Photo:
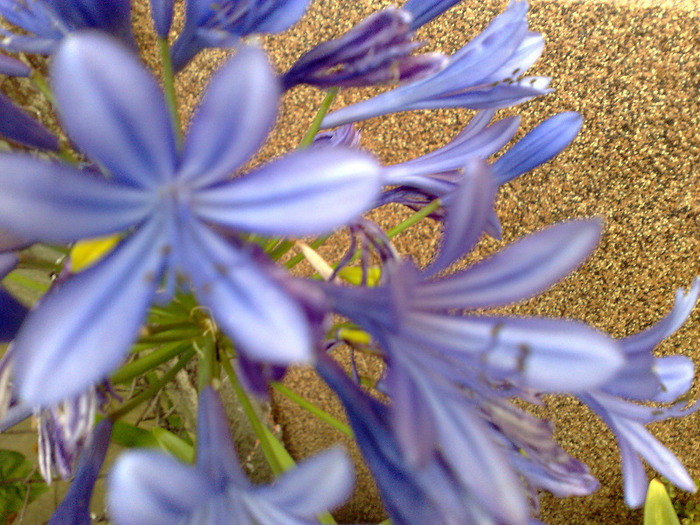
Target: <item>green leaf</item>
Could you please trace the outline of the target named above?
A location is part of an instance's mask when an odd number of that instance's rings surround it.
[[[168,430],[156,426],[151,432],[158,444],[159,448],[171,454],[180,460],[187,463],[194,463],[195,452],[194,447]]]
[[[644,525],[680,525],[680,522],[675,512],[670,498],[663,484],[655,478],[649,484],[644,510]]]
[[[48,487],[41,479],[38,473],[31,475],[34,465],[20,453],[9,450],[0,450],[0,523],[11,523],[15,516],[24,506],[26,500],[28,504],[46,491]]]

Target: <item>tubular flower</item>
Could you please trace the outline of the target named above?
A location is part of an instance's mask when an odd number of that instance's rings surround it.
[[[15,377],[20,398],[37,407],[71,397],[104,378],[122,360],[157,290],[167,297],[172,293],[179,272],[242,351],[257,360],[279,364],[311,360],[311,339],[307,321],[299,305],[275,283],[237,232],[297,236],[327,232],[358,216],[376,198],[380,185],[379,166],[364,153],[338,148],[293,153],[234,180],[229,176],[256,151],[274,120],[279,91],[274,74],[261,51],[244,47],[212,80],[191,125],[182,152],[178,151],[166,104],[157,83],[130,52],[106,36],[93,33],[68,37],[54,57],[52,68],[53,85],[65,130],[80,150],[109,173],[109,178],[69,166],[20,155],[0,156],[0,226],[18,236],[52,242],[67,242],[131,230],[102,261],[62,283],[29,315],[16,339]],[[21,213],[29,206],[37,213]]]
[[[234,522],[238,525],[275,525],[282,524],[299,525],[317,523],[316,515],[341,504],[352,492],[353,476],[350,460],[339,448],[329,450],[301,463],[294,469],[284,473],[271,485],[253,486],[240,469],[239,462],[228,428],[228,422],[217,395],[211,387],[206,387],[200,396],[196,458],[196,466],[182,464],[164,453],[149,451],[130,451],[119,457],[108,479],[108,505],[112,518],[117,525],[149,525],[155,523],[177,523],[183,525],[211,525]]]
[[[461,1],[462,0],[408,0],[401,9],[411,12],[413,17],[411,28],[415,29],[427,23]]]
[[[29,34],[19,34],[0,27],[0,34],[5,36],[0,39],[0,47],[11,51],[42,54],[52,54],[61,40],[71,32],[87,29],[93,29],[108,33],[129,45],[135,45],[131,31],[131,4],[129,0],[0,0],[0,16]]]
[[[560,488],[560,492],[590,490],[592,483],[579,466],[546,450],[531,450],[550,460],[510,469],[504,468],[503,435],[494,430],[504,412],[495,413],[496,401],[514,391],[583,392],[603,384],[621,368],[624,358],[616,342],[593,328],[570,320],[456,315],[452,311],[499,306],[527,298],[566,276],[594,249],[600,234],[600,223],[594,220],[573,221],[555,226],[525,238],[488,259],[446,278],[434,277],[471,248],[483,230],[495,189],[483,161],[480,169],[462,183],[449,207],[444,244],[432,267],[420,273],[408,262],[384,265],[385,284],[372,288],[350,288],[321,284],[335,311],[348,317],[374,336],[383,349],[388,368],[381,388],[391,399],[391,427],[404,456],[411,465],[422,466],[431,458],[436,444],[459,481],[497,522],[522,523],[527,507],[516,472],[538,487],[562,477],[577,487]],[[514,425],[507,441],[523,444],[528,440],[517,433],[522,431],[535,432],[537,425],[520,418],[520,425]]]
[[[528,5],[525,0],[511,2],[505,12],[494,19],[482,33],[450,57],[446,65],[439,71],[420,80],[406,84],[359,103],[344,107],[327,115],[322,122],[322,127],[327,128],[391,113],[414,110],[459,107],[474,109],[502,108],[514,105],[551,91],[547,87],[550,79],[543,77],[531,77],[515,78],[534,64],[543,50],[544,42],[540,34],[529,31],[526,16]]]
[[[276,33],[286,30],[300,19],[307,7],[309,0],[223,0],[215,2],[208,0],[187,0],[185,8],[185,26],[171,49],[173,67],[176,72],[182,70],[193,57],[205,48],[216,47],[236,47],[243,36],[262,33]]]
[[[648,481],[640,456],[667,479],[683,490],[696,492],[695,484],[679,460],[644,428],[646,424],[671,418],[686,416],[700,408],[700,401],[687,408],[685,401],[681,399],[691,388],[694,375],[694,364],[686,357],[678,355],[655,358],[652,352],[655,346],[678,330],[691,313],[700,293],[700,279],[696,278],[690,290],[684,295],[679,289],[674,307],[669,314],[647,330],[619,340],[629,364],[602,386],[579,397],[611,428],[617,439],[621,454],[625,501],[631,507],[639,507],[645,503]],[[632,402],[672,403],[668,406],[646,406]]]
[[[407,11],[390,7],[369,16],[340,38],[322,43],[301,57],[282,77],[283,90],[289,89],[295,85],[305,83],[321,87],[343,86],[368,86],[399,81],[404,82],[414,81],[434,73],[445,65],[447,59],[440,53],[431,53],[415,56],[409,56],[412,51],[421,46],[419,42],[412,42],[413,31],[411,27],[412,15]]]

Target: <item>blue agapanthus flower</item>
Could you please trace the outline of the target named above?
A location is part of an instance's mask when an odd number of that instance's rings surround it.
[[[252,485],[240,468],[238,457],[231,438],[225,413],[216,393],[210,386],[200,393],[197,432],[196,466],[186,465],[161,452],[143,450],[126,452],[117,461],[108,479],[108,503],[111,517],[117,525],[149,525],[159,523],[177,523],[183,525],[216,525],[226,523],[241,525],[301,525],[318,523],[317,514],[339,506],[351,493],[354,480],[350,458],[339,448],[331,449],[301,463],[295,468],[281,475],[270,485]]]
[[[680,328],[692,311],[700,294],[700,279],[696,278],[690,290],[685,294],[678,290],[674,307],[668,315],[646,330],[620,340],[628,364],[611,379],[599,388],[586,393],[579,397],[611,428],[617,439],[621,454],[625,501],[631,507],[639,507],[645,502],[648,480],[640,456],[653,468],[681,489],[691,492],[696,492],[695,483],[679,460],[644,427],[650,423],[676,417],[682,417],[700,409],[700,401],[688,406],[683,397],[691,388],[695,371],[692,359],[679,355],[654,357],[653,350],[659,343]],[[671,403],[667,406],[659,406],[658,403]]]
[[[307,8],[309,0],[222,0],[214,2],[210,0],[186,0],[185,5],[185,26],[171,49],[173,67],[176,72],[184,68],[195,55],[204,49],[212,47],[234,47],[240,44],[240,39],[251,34],[268,33],[277,33],[287,29],[299,20]]]
[[[129,0],[0,0],[0,16],[27,33],[19,33],[0,27],[0,34],[5,37],[0,39],[0,47],[11,51],[44,54],[52,54],[61,39],[72,32],[87,29],[93,29],[106,32],[130,45],[135,45],[131,31],[131,4]]]
[[[278,364],[311,360],[311,333],[301,307],[275,283],[237,231],[268,235],[297,236],[327,232],[355,218],[377,198],[381,177],[377,163],[366,154],[342,148],[318,149],[293,153],[233,180],[231,175],[259,148],[275,117],[280,86],[262,51],[244,46],[214,77],[194,117],[181,152],[178,148],[162,91],[132,53],[105,35],[90,33],[67,37],[53,58],[51,74],[64,130],[78,148],[108,173],[105,177],[67,165],[16,154],[0,155],[0,225],[18,236],[50,242],[66,242],[126,231],[121,243],[103,260],[55,288],[28,317],[16,339],[15,377],[19,396],[33,406],[45,406],[77,394],[108,375],[122,360],[156,292],[168,297],[176,286],[178,273],[194,289],[201,303],[211,310],[217,323],[250,358]]]
[[[493,20],[483,32],[451,56],[445,66],[439,71],[420,80],[408,83],[374,97],[330,113],[323,120],[322,127],[327,128],[391,113],[413,110],[459,107],[475,109],[504,108],[523,102],[540,95],[548,93],[549,78],[533,76],[519,78],[540,56],[544,47],[544,40],[540,34],[529,31],[526,17],[528,5],[526,0],[513,0],[504,12]]]
[[[386,282],[374,288],[351,288],[322,284],[334,311],[345,315],[377,339],[388,366],[380,387],[392,400],[389,418],[391,432],[405,462],[421,469],[435,460],[436,447],[454,481],[496,522],[523,523],[528,513],[521,477],[535,487],[557,487],[556,493],[586,493],[595,487],[582,465],[556,453],[555,449],[528,437],[547,433],[523,413],[505,414],[503,399],[529,390],[551,392],[587,392],[612,378],[625,362],[617,342],[590,326],[570,320],[454,314],[478,308],[502,306],[537,294],[572,271],[596,246],[600,233],[600,222],[593,220],[570,221],[531,235],[495,255],[460,272],[441,278],[436,276],[471,249],[483,231],[493,201],[494,185],[485,162],[474,159],[478,167],[461,183],[449,206],[443,248],[430,268],[420,273],[409,262],[387,263],[382,270]],[[525,464],[508,467],[507,454],[513,447],[522,447],[534,458]]]

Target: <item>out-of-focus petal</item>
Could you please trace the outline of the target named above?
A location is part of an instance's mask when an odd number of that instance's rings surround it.
[[[51,68],[53,87],[58,103],[61,121],[68,135],[84,153],[104,166],[112,177],[136,186],[152,188],[173,178],[176,165],[175,143],[170,119],[162,93],[155,80],[138,61],[138,57],[108,36],[97,33],[86,33],[67,36],[54,56]]]
[[[302,308],[271,279],[257,263],[249,252],[234,247],[207,227],[192,219],[179,240],[183,257],[182,263],[194,286],[197,296],[201,303],[211,309],[215,320],[222,328],[250,358],[280,364],[309,361],[313,355],[310,329]]]
[[[83,450],[80,459],[76,474],[64,499],[52,516],[49,525],[90,525],[92,522],[89,511],[90,502],[95,482],[101,468],[109,445],[112,428],[112,421],[106,418],[99,422],[93,431],[88,447]]]
[[[280,91],[276,77],[263,52],[256,47],[242,46],[231,60],[215,74],[194,117],[186,140],[182,163],[177,176],[180,181],[187,181],[199,188],[231,178],[235,170],[242,164],[259,148],[272,125],[276,114]]]
[[[141,450],[133,450],[122,454],[116,461],[108,477],[107,503],[110,516],[117,525],[144,525],[180,523],[182,518],[190,514],[199,506],[205,503],[215,488],[207,477],[193,467],[180,463],[171,457],[161,452]]]
[[[173,16],[174,0],[150,0],[151,10],[151,15],[155,30],[159,37],[163,38],[167,38],[171,27]]]
[[[402,9],[411,12],[413,16],[413,20],[411,26],[412,29],[416,29],[432,20],[462,0],[408,0],[402,7]]]
[[[58,139],[42,125],[27,113],[19,108],[7,97],[4,94],[0,93],[0,132],[0,136],[26,146],[54,151],[58,151]]]
[[[522,300],[545,289],[566,276],[590,254],[599,241],[602,227],[601,220],[588,219],[561,223],[530,235],[507,247],[493,256],[461,272],[437,281],[423,284],[415,293],[416,304],[429,309],[494,307]]]
[[[6,342],[10,341],[15,337],[21,326],[28,312],[26,307],[20,303],[4,290],[0,288],[0,342]]]
[[[210,386],[201,391],[197,422],[198,429],[197,442],[197,468],[213,481],[216,486],[221,486],[231,480],[238,480],[244,487],[248,482],[240,470],[238,457],[232,441],[227,418],[217,394]]]
[[[273,484],[255,488],[254,493],[262,504],[273,505],[287,511],[290,515],[308,519],[326,510],[331,510],[343,503],[352,493],[354,481],[353,467],[346,451],[339,447],[334,447],[305,460],[296,467],[277,478]]]
[[[17,77],[28,77],[31,72],[30,68],[22,62],[12,57],[6,55],[0,54],[0,74]]]
[[[75,276],[47,295],[35,310],[30,313],[15,341],[15,378],[19,397],[35,406],[45,406],[78,394],[91,385],[106,377],[121,361],[126,354],[154,294],[160,278],[167,241],[161,233],[162,226],[156,217],[140,228],[98,264]]]
[[[2,187],[0,194],[0,225],[19,236],[51,242],[70,242],[79,238],[99,236],[125,230],[143,220],[152,208],[151,198],[145,192],[83,173],[70,166],[42,161],[31,156],[0,154],[0,183]]]
[[[299,236],[325,233],[354,219],[370,207],[377,197],[381,185],[380,169],[375,160],[362,152],[340,148],[324,149],[315,148],[290,154],[226,185],[199,190],[192,196],[192,206],[194,213],[204,220],[239,230],[267,235],[284,235]]]
[[[558,154],[572,142],[581,128],[583,120],[580,114],[573,112],[565,112],[545,120],[508,150],[491,165],[491,169],[499,184],[503,184],[551,159]]]

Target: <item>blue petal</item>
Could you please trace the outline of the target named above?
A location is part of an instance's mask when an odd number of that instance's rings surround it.
[[[425,176],[442,172],[462,169],[470,157],[475,157],[485,159],[503,147],[514,135],[518,128],[520,118],[514,117],[508,117],[497,122],[474,133],[469,125],[445,146],[428,154],[406,162],[387,167],[385,171],[386,184],[406,185],[425,189],[421,183]]]
[[[354,481],[353,467],[346,451],[339,447],[334,447],[303,461],[295,468],[279,476],[273,484],[254,488],[253,493],[260,506],[275,506],[289,516],[294,516],[304,519],[304,523],[324,511],[334,509],[344,502],[352,493]],[[250,506],[251,514],[255,513],[255,504]]]
[[[161,235],[162,225],[154,219],[143,226],[97,265],[75,276],[47,295],[33,312],[29,315],[15,341],[15,376],[19,397],[35,406],[45,406],[76,395],[105,377],[121,362],[136,334],[157,287],[162,269],[163,253],[167,250],[166,239]]]
[[[444,237],[438,256],[434,262],[426,271],[426,275],[433,275],[445,269],[472,249],[483,232],[489,212],[492,208],[495,195],[495,186],[492,181],[488,168],[483,160],[473,158],[467,160],[464,177],[461,183],[454,192],[450,194],[446,212],[447,216]],[[420,287],[415,291],[420,292],[425,287]]]
[[[27,314],[27,308],[12,297],[9,293],[0,288],[0,342],[8,342],[15,338]]]
[[[58,151],[58,139],[41,124],[35,120],[27,113],[19,108],[7,97],[0,92],[0,124],[0,136],[26,146],[54,151]]]
[[[54,90],[60,111],[61,121],[68,135],[84,153],[105,167],[113,177],[137,186],[153,188],[159,183],[171,180],[174,176],[176,163],[175,141],[168,111],[161,91],[154,79],[138,61],[138,57],[115,41],[99,33],[86,33],[67,36],[54,57],[51,69]]]
[[[438,350],[443,354],[468,367],[480,365],[496,380],[506,379],[519,385],[541,391],[574,392],[595,388],[609,380],[624,364],[622,354],[615,340],[584,324],[567,320],[536,318],[502,318],[450,316],[420,312],[407,314],[402,325],[402,337]]]
[[[236,56],[217,72],[211,81],[204,97],[192,121],[185,145],[182,164],[178,172],[178,180],[191,182],[195,187],[202,187],[226,180],[259,148],[274,122],[280,92],[276,77],[263,52],[259,48],[244,46],[238,49]]]
[[[689,290],[685,294],[682,289],[676,292],[675,302],[672,311],[663,318],[647,329],[631,336],[621,339],[621,343],[626,353],[632,355],[644,354],[649,352],[663,340],[670,336],[679,329],[689,316],[698,300],[700,293],[700,278],[695,278]]]
[[[171,27],[173,15],[174,0],[151,0],[151,15],[156,32],[160,38],[167,38]]]
[[[416,29],[430,21],[438,16],[460,1],[461,0],[408,0],[402,7],[402,9],[411,12],[413,16],[413,20],[411,26],[412,29]]]
[[[492,170],[499,184],[503,184],[528,171],[546,162],[558,154],[571,143],[578,133],[582,125],[583,119],[578,113],[569,112],[559,114],[544,121],[519,141],[491,165]]]
[[[429,388],[423,388],[424,394],[430,396],[429,403],[433,406],[442,452],[463,485],[467,487],[473,492],[475,500],[491,514],[506,523],[522,523],[527,519],[528,511],[521,484],[512,469],[508,467],[504,457],[491,438],[491,430],[480,419],[462,398],[452,398],[448,395],[443,395]]]
[[[112,421],[106,418],[99,422],[93,431],[87,448],[82,452],[76,474],[64,499],[52,516],[49,525],[90,525],[92,522],[89,511],[90,502],[95,482],[103,463],[109,445],[112,428]]]
[[[687,357],[679,355],[673,355],[655,359],[655,370],[661,385],[657,392],[652,398],[653,402],[668,403],[676,401],[679,397],[687,393],[692,386],[695,373],[694,362]]]
[[[122,454],[117,460],[108,477],[107,499],[109,513],[116,525],[145,525],[177,523],[195,523],[183,520],[201,506],[210,498],[214,488],[209,479],[202,473],[190,466],[182,464],[164,453],[144,450],[133,450]]]
[[[0,194],[0,225],[19,236],[51,242],[69,242],[81,238],[98,236],[125,230],[143,220],[152,208],[151,197],[144,192],[108,181],[66,165],[45,162],[29,156],[0,154],[0,183],[2,187]]]
[[[0,74],[5,75],[19,77],[28,77],[31,72],[30,68],[22,62],[14,58],[1,54],[0,55]]]
[[[282,364],[297,362],[308,362],[312,357],[312,345],[310,329],[302,308],[275,283],[248,251],[234,247],[207,227],[192,220],[187,223],[186,230],[181,233],[182,261],[185,272],[191,279],[198,298],[202,304],[210,308],[217,323],[251,359]]]
[[[197,423],[198,427],[197,436],[197,468],[205,474],[217,486],[223,486],[231,480],[236,480],[241,486],[246,486],[249,482],[240,469],[238,456],[232,442],[227,418],[217,394],[210,386],[201,391]]]
[[[415,293],[416,303],[422,307],[439,309],[491,307],[503,305],[522,300],[542,291],[569,274],[592,252],[599,240],[602,226],[600,220],[590,219],[561,223],[530,235],[507,247],[495,255],[463,271],[443,279],[423,284]]]
[[[192,206],[195,214],[204,220],[239,230],[267,235],[284,235],[299,236],[326,233],[356,218],[371,206],[378,196],[380,185],[380,168],[372,158],[363,153],[338,147],[330,149],[313,149],[293,153],[225,185],[200,190],[192,196]]]

